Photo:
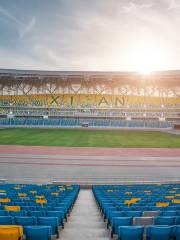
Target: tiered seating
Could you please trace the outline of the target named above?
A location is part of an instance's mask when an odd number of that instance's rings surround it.
[[[127,128],[125,127],[132,128],[169,128],[173,126],[173,122],[167,121],[162,122],[153,120],[133,120],[129,121],[123,120],[107,119],[101,120],[103,119],[94,119],[90,118],[85,120],[82,118],[66,118],[54,119],[50,119],[34,118],[28,117],[26,118],[13,118],[15,119],[0,118],[0,125],[3,126],[37,126],[64,127],[69,127],[78,126],[80,127],[84,121],[88,122],[89,126],[94,127],[118,127]]]
[[[32,116],[33,117],[40,117],[47,115],[53,117],[53,116],[74,117],[90,117],[88,118],[95,117],[103,118],[108,117],[113,117],[117,118],[118,117],[123,118],[123,119],[127,117],[136,118],[152,118],[158,118],[162,117],[169,118],[178,118],[180,113],[179,109],[169,109],[169,110],[165,108],[159,109],[150,109],[146,108],[136,109],[131,109],[127,108],[123,109],[119,109],[113,110],[108,108],[104,109],[88,109],[84,108],[78,109],[66,109],[52,108],[46,109],[48,108],[18,107],[1,107],[0,105],[0,115],[6,115],[11,114],[16,116],[17,117],[21,116],[28,117]]]
[[[143,238],[147,240],[167,240],[174,239],[179,240],[180,238],[180,215],[180,184],[166,184],[162,185],[158,184],[159,185],[138,185],[116,186],[94,186],[93,189],[94,196],[107,224],[107,228],[109,228],[111,232],[111,236],[118,236],[118,239],[123,240],[142,240]]]
[[[64,227],[64,223],[67,219],[74,204],[78,195],[79,190],[79,186],[69,185],[26,185],[4,184],[0,186],[0,239],[2,240],[6,239],[7,240],[15,240],[22,239],[23,233],[27,240],[39,240],[43,240],[50,239],[51,235],[56,235],[54,236],[59,237],[59,230]]]

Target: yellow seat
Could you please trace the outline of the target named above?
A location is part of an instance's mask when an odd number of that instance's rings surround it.
[[[0,225],[0,240],[19,240],[23,239],[23,228],[22,226],[10,225]]]
[[[172,203],[178,203],[179,204],[180,203],[180,199],[174,199],[173,198]]]
[[[8,211],[20,211],[21,210],[20,206],[5,206],[4,209]]]
[[[45,199],[38,199],[37,198],[36,203],[45,204],[47,203],[47,200]]]
[[[21,197],[26,197],[28,195],[24,193],[19,193],[18,196]]]
[[[179,198],[180,194],[178,193],[174,195],[177,196],[178,196]]]
[[[42,199],[46,198],[45,197],[44,195],[36,195],[35,198]]]
[[[169,203],[165,202],[164,203],[162,202],[157,202],[156,205],[158,207],[165,207],[169,206]]]
[[[6,203],[11,202],[11,199],[7,198],[0,198],[0,202]]]
[[[125,195],[131,195],[133,193],[131,192],[125,192]]]
[[[173,196],[165,196],[166,199],[173,199],[175,197]]]

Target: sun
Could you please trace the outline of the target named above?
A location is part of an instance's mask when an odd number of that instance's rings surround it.
[[[160,70],[162,66],[162,62],[163,58],[161,51],[161,48],[154,44],[150,43],[146,43],[138,45],[137,45],[131,53],[131,63],[133,70],[137,71],[145,75],[149,75],[150,74],[154,71]]]

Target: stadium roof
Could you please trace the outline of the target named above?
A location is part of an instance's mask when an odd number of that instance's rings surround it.
[[[61,83],[62,80],[68,81],[77,82],[85,80],[92,82],[98,83],[102,82],[113,82],[113,84],[125,84],[141,85],[143,80],[145,85],[152,85],[170,86],[168,87],[175,86],[180,87],[180,70],[159,71],[150,73],[146,75],[142,73],[138,72],[126,72],[110,71],[112,72],[106,71],[51,71],[31,70],[27,70],[5,69],[0,69],[0,80],[4,85],[11,84],[16,81],[26,81],[30,84],[40,80],[41,82],[46,81],[55,81]]]
[[[0,69],[0,74],[21,75],[35,75],[54,76],[58,76],[79,75],[101,75],[123,75],[142,75],[144,74],[139,72],[123,71],[57,71],[31,70],[27,70],[9,69]],[[171,75],[172,77],[173,75],[175,76],[179,75],[180,77],[180,70],[167,70],[165,71],[158,71],[152,72],[152,75],[156,75],[167,76]]]

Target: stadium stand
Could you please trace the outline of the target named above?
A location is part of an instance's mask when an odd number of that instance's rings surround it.
[[[87,126],[102,127],[119,127],[162,128],[171,128],[180,124],[180,98],[179,87],[180,71],[168,71],[152,73],[148,78],[141,74],[129,72],[62,72],[7,70],[0,69],[0,118],[2,118],[1,124],[15,126],[13,125],[50,126],[64,126],[71,127],[82,126],[85,121]],[[8,121],[9,118],[15,121]]]
[[[88,126],[93,127],[111,127],[132,128],[169,128],[173,126],[173,122],[169,122],[150,120],[134,120],[130,121],[124,120],[96,119],[90,119],[86,120],[81,118],[71,118],[51,119],[27,118],[8,118],[10,119],[4,118],[0,118],[0,125],[3,126],[33,126],[39,126],[44,127],[42,126],[55,127],[70,127],[68,126],[75,127],[80,127],[83,125],[84,121]]]
[[[0,184],[0,240],[18,240],[23,239],[23,236],[25,236],[27,240],[49,240],[52,235],[59,237],[59,230],[64,227],[64,221],[67,221],[67,216],[69,216],[75,202],[77,198],[80,188],[79,186],[69,185],[51,185],[21,184]]]
[[[138,185],[113,185],[93,186],[93,192],[98,206],[107,225],[107,227],[111,232],[111,237],[117,236],[119,240],[128,240],[135,239],[140,240],[144,239],[149,240],[160,240],[180,239],[179,223],[180,219],[180,184],[140,184]]]

